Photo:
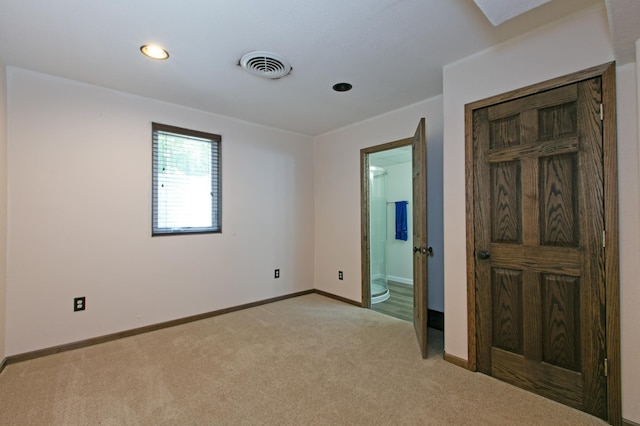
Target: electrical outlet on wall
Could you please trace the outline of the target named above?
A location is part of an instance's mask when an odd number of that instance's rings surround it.
[[[275,269],[274,276],[275,279],[280,278],[280,269]]]
[[[84,297],[77,297],[75,298],[74,299],[74,312],[77,311],[81,311],[85,310],[86,306],[86,298]]]
[[[343,280],[343,271],[338,271],[338,278],[339,280]]]

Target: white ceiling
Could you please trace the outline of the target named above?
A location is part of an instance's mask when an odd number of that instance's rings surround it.
[[[401,147],[388,150],[375,152],[369,155],[369,161],[370,165],[383,167],[397,164],[412,163],[412,149],[411,145]]]
[[[635,44],[636,40],[640,40],[640,0],[605,0],[612,39],[614,45],[616,62],[620,65],[635,61]]]
[[[496,27],[492,26],[472,0],[270,0],[192,0],[170,1],[144,0],[0,0],[0,59],[3,63],[127,92],[308,135],[317,135],[442,94],[442,66],[605,0],[554,0]],[[236,66],[240,57],[253,50],[268,50],[284,56],[294,68],[291,74],[279,80],[268,80],[250,75]],[[162,44],[172,54],[168,61],[154,61],[141,56],[139,46],[152,42]],[[331,85],[343,81],[353,83],[353,90],[346,93],[332,92]],[[613,4],[639,0],[607,0],[607,11]]]

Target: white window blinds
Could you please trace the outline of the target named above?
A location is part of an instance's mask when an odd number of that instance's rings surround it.
[[[152,123],[153,143],[153,190],[152,235],[221,232],[221,213],[220,150],[221,136],[156,123]]]

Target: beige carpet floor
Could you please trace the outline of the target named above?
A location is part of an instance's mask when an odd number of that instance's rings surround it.
[[[0,425],[601,425],[605,423],[591,416],[495,380],[485,375],[470,372],[442,360],[441,335],[430,336],[436,344],[429,359],[423,360],[419,355],[412,324],[369,310],[357,308],[316,294],[312,294],[149,333],[7,366],[0,376]]]

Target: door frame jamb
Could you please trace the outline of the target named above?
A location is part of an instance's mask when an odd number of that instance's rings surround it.
[[[413,137],[411,137],[361,149],[360,152],[360,169],[361,191],[361,249],[362,307],[371,309],[370,269],[369,230],[370,226],[369,197],[369,166],[368,155],[374,153],[388,150],[405,146],[412,144]]]

